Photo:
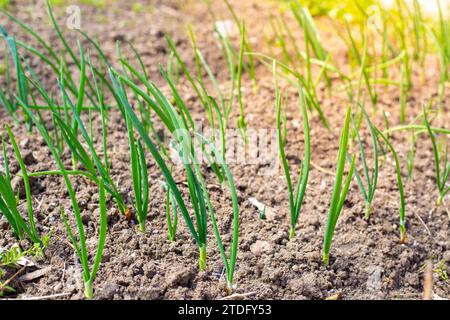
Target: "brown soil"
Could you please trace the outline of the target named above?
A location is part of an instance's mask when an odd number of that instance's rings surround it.
[[[289,206],[285,180],[281,170],[272,176],[264,176],[262,167],[254,165],[236,166],[232,169],[239,193],[241,226],[237,267],[235,279],[237,293],[250,293],[249,299],[321,299],[338,294],[344,299],[420,299],[423,291],[423,267],[429,258],[436,267],[444,259],[443,270],[448,269],[450,260],[450,240],[449,217],[445,207],[435,208],[436,192],[431,144],[425,136],[418,140],[413,180],[406,185],[407,219],[407,243],[400,245],[398,226],[398,192],[392,156],[381,171],[372,217],[369,222],[363,218],[364,205],[356,183],[352,187],[336,229],[330,266],[322,267],[321,249],[333,180],[332,176],[313,168],[295,239],[288,241],[288,222]],[[158,168],[151,162],[149,166],[151,202],[146,234],[137,233],[135,221],[127,222],[114,205],[113,201],[109,201],[107,243],[100,270],[94,285],[96,299],[216,299],[224,296],[223,266],[211,229],[209,234],[207,271],[199,272],[197,268],[197,249],[181,217],[176,242],[168,242],[165,219],[165,197]],[[116,40],[130,40],[142,55],[150,75],[159,81],[157,65],[167,61],[167,49],[163,35],[167,31],[174,36],[188,65],[194,69],[193,55],[184,25],[191,22],[197,37],[200,49],[223,84],[227,84],[227,70],[212,34],[212,23],[205,6],[198,4],[179,5],[182,1],[142,1],[145,10],[135,14],[127,3],[118,1],[104,9],[82,6],[82,28],[97,38],[114,62]],[[29,282],[13,281],[19,297],[40,296],[67,293],[66,299],[82,299],[81,267],[70,243],[59,213],[61,204],[70,212],[70,203],[64,183],[58,176],[32,179],[33,202],[40,232],[53,232],[47,251],[47,260],[39,263],[37,267],[51,266],[51,270],[41,277]],[[316,114],[311,117],[312,161],[322,168],[333,171],[338,148],[337,141],[346,103],[346,94],[335,92],[331,98],[324,89],[321,94],[321,104],[331,125],[331,133],[324,128]],[[244,82],[247,119],[250,127],[274,129],[275,125],[271,72],[262,65],[257,66],[259,91],[253,92],[250,81]],[[127,142],[126,128],[117,111],[113,111],[108,126],[109,134],[108,141],[112,159],[112,175],[130,204],[133,198]],[[44,141],[35,132],[28,134],[23,126],[15,126],[13,130],[27,161],[29,172],[57,168]],[[98,222],[98,196],[96,186],[81,178],[73,178],[87,233],[89,248],[95,248]],[[270,1],[231,1],[240,15],[245,16],[256,51],[265,51],[266,45],[262,39],[261,23],[277,10]],[[298,169],[304,143],[296,91],[284,84],[283,91],[289,93],[288,133],[287,154],[295,173]],[[421,112],[421,102],[436,94],[438,77],[435,58],[430,58],[425,78],[418,72],[413,75],[413,87],[408,114],[411,119]],[[219,188],[213,188],[217,183],[209,173],[208,179],[225,243],[230,240],[232,210],[230,197]],[[12,12],[27,22],[45,38],[58,43],[45,15],[31,19],[26,0],[12,7]],[[326,48],[332,51],[338,65],[343,66],[347,62],[346,50],[326,21],[318,21]],[[390,113],[391,125],[397,124],[399,99],[396,87],[378,87],[380,107]],[[404,166],[409,148],[407,133],[399,133],[391,136]],[[183,78],[180,86],[196,120],[205,117]],[[0,247],[10,248],[16,241],[4,218],[0,218]],[[434,272],[434,293],[441,297],[450,298],[450,282],[440,278],[438,272]],[[273,208],[275,213],[264,220],[258,219],[258,212],[247,200],[252,197]],[[443,116],[435,122],[436,127],[450,124],[450,96],[446,93]],[[32,40],[1,14],[1,24],[24,41]],[[53,86],[49,71],[41,66],[36,58],[30,57],[37,72]],[[214,6],[218,19],[230,18],[223,4],[217,0]],[[1,124],[13,122],[0,108]],[[12,174],[19,172],[17,162],[11,160]],[[69,43],[75,44],[76,34],[68,31]],[[100,132],[100,118],[94,118],[96,131]],[[382,127],[382,117],[378,111],[375,122]],[[64,12],[61,8],[56,10],[57,15],[63,18]],[[25,199],[21,198],[21,207],[25,213]],[[15,159],[9,145],[10,159]],[[123,45],[125,54],[131,54]]]

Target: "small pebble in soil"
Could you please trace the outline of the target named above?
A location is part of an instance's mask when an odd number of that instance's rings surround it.
[[[258,256],[262,255],[264,253],[268,253],[272,251],[273,245],[269,242],[267,241],[257,240],[255,243],[250,246],[250,251],[254,254]]]
[[[188,286],[190,282],[194,279],[196,273],[194,268],[190,267],[191,268],[180,268],[171,272],[167,280],[167,284],[172,287],[183,286]]]
[[[119,293],[121,286],[115,283],[106,283],[105,285],[96,290],[96,298],[103,300],[109,300],[113,299],[116,294]]]
[[[32,152],[30,151],[26,151],[28,152],[23,152],[22,155],[23,161],[26,166],[32,165],[33,164],[37,162]]]
[[[7,230],[8,229],[10,225],[8,221],[4,218],[2,217],[0,220],[0,229],[5,230]]]
[[[84,225],[87,225],[91,220],[91,213],[84,211],[83,212],[81,215],[82,221]]]

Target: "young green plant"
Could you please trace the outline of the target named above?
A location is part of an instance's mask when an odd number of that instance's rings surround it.
[[[445,196],[450,192],[450,183],[446,180],[449,180],[450,172],[450,163],[448,160],[448,145],[446,142],[444,147],[444,151],[440,151],[438,145],[435,133],[432,131],[427,112],[423,109],[423,116],[428,133],[432,143],[433,153],[435,165],[435,176],[436,182],[438,189],[438,193],[437,206],[442,206]]]
[[[81,175],[93,181],[98,184],[101,177],[108,193],[112,195],[120,211],[125,214],[128,210],[124,200],[112,178],[108,167],[104,167],[108,164],[105,151],[106,145],[106,126],[104,109],[104,105],[100,104],[102,119],[102,136],[104,156],[103,162],[99,157],[92,138],[85,125],[81,119],[79,102],[75,105],[70,98],[65,86],[65,82],[63,78],[59,78],[59,84],[60,90],[64,104],[64,115],[60,113],[59,108],[48,95],[40,83],[36,79],[28,78],[32,86],[39,92],[51,111],[56,128],[60,131],[62,139],[69,148],[73,158],[82,165],[82,170],[65,170],[68,175]],[[59,170],[51,170],[49,171],[35,172],[29,175],[34,176],[60,175],[63,173]],[[82,137],[87,146],[87,151],[76,134],[79,130]],[[38,110],[37,111],[41,122],[43,124],[43,119]],[[31,108],[26,107],[28,110],[27,114],[31,113]],[[84,72],[79,76],[86,77],[86,73]],[[101,93],[98,91],[98,96],[101,97]],[[80,87],[80,91],[84,90]]]
[[[282,99],[278,87],[275,71],[275,64],[274,67],[275,88],[276,102],[276,119],[278,139],[279,148],[279,152],[287,183],[289,196],[290,214],[290,227],[289,238],[292,239],[295,235],[295,228],[298,222],[300,212],[306,191],[310,166],[310,137],[308,117],[306,103],[303,93],[303,89],[299,87],[300,106],[303,120],[305,148],[304,153],[303,161],[302,161],[299,175],[297,185],[294,191],[288,162],[286,158],[285,147],[285,143],[283,139],[281,119],[281,109]],[[284,125],[286,128],[286,124],[284,121]]]
[[[0,34],[5,40],[7,44],[11,54],[15,68],[16,73],[17,93],[21,100],[28,106],[29,100],[29,90],[26,79],[20,56],[17,47],[17,42],[15,38],[10,36],[2,26],[0,26]],[[8,101],[2,92],[2,96],[1,100],[6,102],[5,107],[8,112],[16,114],[15,113],[17,109],[16,105],[16,101]],[[30,132],[31,128],[31,123],[24,113],[24,119],[27,124],[27,128]],[[17,116],[13,117],[17,119]]]
[[[239,28],[240,32],[241,39],[244,38],[243,43],[240,44],[244,46],[246,52],[253,52],[251,43],[249,38],[242,26],[244,23],[245,25],[244,21],[239,19],[235,11],[231,5],[228,0],[224,0],[225,3],[232,16],[232,18],[237,28]],[[256,94],[258,89],[257,83],[255,63],[253,56],[248,56],[248,62],[242,61],[244,70],[248,73],[253,84],[253,90]]]
[[[346,113],[344,124],[341,134],[336,174],[330,205],[327,223],[323,243],[322,259],[325,266],[329,266],[330,249],[336,225],[344,204],[354,172],[355,162],[356,157],[353,156],[345,183],[342,185],[347,154],[351,116],[351,108],[348,106]]]
[[[406,236],[405,207],[405,199],[404,192],[403,181],[401,173],[400,161],[397,153],[395,149],[386,135],[382,133],[379,129],[373,126],[379,137],[381,137],[390,150],[394,158],[396,175],[399,192],[400,201],[399,210],[399,221],[400,239],[400,243],[406,243]]]
[[[245,24],[243,21],[240,27],[241,33],[241,43],[239,53],[238,65],[237,78],[238,100],[239,106],[239,114],[238,121],[237,125],[242,138],[247,145],[248,142],[247,126],[248,127],[245,117],[245,114],[242,93],[242,86],[243,68],[244,62],[243,62],[245,43]]]
[[[16,40],[7,34],[0,26],[0,30],[8,44],[16,67],[18,80],[18,95],[15,100],[21,100],[18,106],[22,108],[35,109],[39,112],[35,97],[29,87],[33,86],[41,95],[46,103],[43,109],[52,111],[56,127],[55,132],[56,138],[58,129],[61,133],[61,139],[65,141],[71,150],[74,159],[81,162],[85,170],[77,170],[67,171],[72,175],[83,175],[98,183],[96,166],[105,183],[106,190],[113,195],[121,212],[125,213],[127,209],[121,196],[114,184],[109,174],[109,169],[104,167],[93,146],[93,142],[82,122],[80,117],[81,111],[87,109],[82,105],[85,95],[95,104],[94,100],[85,89],[86,83],[91,92],[97,92],[97,97],[103,97],[105,93],[99,93],[99,88],[94,89],[92,82],[86,75],[86,62],[84,58],[84,52],[79,44],[80,61],[76,58],[56,24],[50,5],[48,4],[49,14],[57,33],[75,64],[80,71],[80,86],[76,86],[72,78],[72,72],[67,70],[63,58],[59,59],[49,44],[48,44],[28,26],[7,12],[5,14],[27,31],[49,52],[49,56],[58,61],[56,65],[49,60],[45,60],[59,77],[58,81],[61,91],[64,104],[62,107],[56,104],[53,99],[48,96],[35,74],[27,63],[28,72],[32,76],[26,76],[17,51],[17,46],[23,47],[42,58],[46,58],[44,54],[29,46]],[[91,69],[110,90],[114,94],[110,84],[104,78],[99,71],[90,64]],[[92,159],[77,138],[79,129],[88,146]],[[29,174],[30,176],[51,175],[62,174],[58,171],[46,171]],[[73,104],[66,89],[73,93],[77,100],[76,105]],[[30,126],[31,121],[27,120],[28,112],[23,112],[25,120]],[[104,119],[104,104],[99,108],[95,106],[96,110],[103,109],[102,115]],[[57,138],[58,150],[62,153],[62,148]],[[30,98],[34,102],[34,106],[29,103]],[[64,109],[64,116],[59,110]],[[106,133],[103,129],[103,139]],[[100,55],[104,57],[103,53],[99,51]]]
[[[153,83],[144,82],[151,95],[150,97],[145,91],[136,86],[127,74],[121,75],[114,70],[110,68],[110,76],[120,99],[118,101],[120,110],[124,113],[123,116],[128,117],[139,134],[161,170],[170,189],[185,220],[185,221],[199,248],[199,268],[203,271],[206,267],[206,204],[197,178],[188,159],[184,159],[183,163],[186,169],[189,193],[195,213],[195,219],[191,219],[185,202],[176,184],[171,172],[168,168],[160,152],[135,114],[128,101],[124,84],[128,85],[135,92],[148,102],[160,119],[166,125],[170,132],[175,132],[177,125],[184,124],[179,115],[175,113],[172,106],[169,101]],[[123,63],[132,72],[138,72],[124,60]],[[189,157],[189,152],[181,152],[180,157]],[[182,146],[189,143],[186,140]],[[194,225],[194,220],[197,227],[197,230]],[[184,138],[180,136],[179,139]]]
[[[291,1],[291,10],[298,23],[303,30],[304,31],[306,50],[308,57],[306,64],[309,83],[311,86],[311,67],[309,59],[309,48],[311,48],[314,54],[317,59],[323,62],[327,61],[329,58],[329,54],[324,48],[321,42],[318,30],[310,13],[309,10],[301,5],[298,0]],[[332,82],[325,68],[322,73],[325,79],[327,87],[331,93],[331,88]]]
[[[15,235],[20,239],[24,239],[24,234],[35,244],[42,246],[42,241],[36,227],[32,204],[30,183],[26,167],[24,163],[17,144],[11,130],[7,124],[6,129],[15,153],[20,168],[26,196],[28,217],[28,224],[23,218],[18,207],[18,201],[11,185],[11,177],[9,169],[9,163],[6,150],[6,146],[3,133],[2,136],[2,147],[5,173],[0,174],[0,213],[5,216]]]
[[[178,223],[178,217],[177,204],[175,199],[170,189],[167,185],[168,184],[164,184],[164,188],[166,189],[166,203],[165,201],[166,209],[166,218],[168,231],[168,235],[169,241],[173,242],[175,239]],[[172,210],[172,215],[171,212],[171,208]]]
[[[135,196],[135,208],[140,232],[145,232],[146,228],[145,224],[147,219],[149,203],[149,184],[147,168],[147,163],[144,150],[140,141],[135,141],[133,135],[132,125],[127,117],[127,120],[129,131],[130,153],[132,172],[133,187]]]
[[[106,212],[106,198],[104,182],[100,179],[99,185],[100,201],[100,225],[97,248],[95,254],[94,260],[91,269],[89,266],[89,262],[86,250],[86,244],[81,241],[87,241],[80,236],[79,243],[76,239],[65,214],[63,208],[61,208],[61,215],[70,238],[83,267],[84,293],[85,297],[90,300],[94,297],[93,283],[99,269],[103,254],[103,250],[105,246],[107,225]]]
[[[75,218],[78,236],[78,241],[75,237],[63,209],[61,207],[61,214],[74,247],[82,265],[84,285],[85,289],[84,293],[87,299],[93,299],[93,282],[97,273],[101,260],[106,237],[107,220],[106,217],[106,201],[104,181],[100,178],[98,181],[100,197],[100,225],[98,243],[92,269],[89,266],[89,259],[87,249],[85,232],[79,206],[73,186],[68,173],[65,168],[64,164],[53,142],[48,130],[42,122],[42,117],[39,121],[33,113],[19,98],[19,102],[43,138],[50,150],[57,164],[61,174],[64,179],[71,201],[73,213]]]
[[[89,263],[85,240],[79,233],[79,242],[75,237],[71,227],[70,228],[69,222],[64,212],[64,208],[61,208],[61,215],[70,238],[80,260],[83,268],[83,277],[85,289],[84,293],[86,298],[91,300],[93,297],[93,283],[99,269],[102,258],[104,246],[106,241],[107,222],[106,194],[103,180],[101,178],[99,184],[99,196],[100,218],[100,226],[97,246],[92,268],[89,267]],[[83,227],[78,225],[78,220],[77,223],[78,230]]]
[[[359,129],[354,119],[352,120],[354,133],[355,132],[359,147],[360,154],[360,158],[363,165],[364,176],[366,187],[364,187],[364,183],[362,178],[355,167],[354,173],[360,190],[365,202],[365,215],[366,219],[369,219],[371,212],[372,208],[372,204],[377,186],[379,165],[378,164],[378,143],[377,134],[373,125],[371,121],[364,108],[364,105],[361,105],[361,109],[363,113],[369,129],[372,141],[373,149],[373,157],[374,161],[371,175],[368,165],[365,150],[364,152],[363,141],[360,134]],[[351,161],[349,155],[348,157],[349,161]]]
[[[204,271],[206,264],[207,212],[212,220],[213,228],[227,275],[227,289],[230,293],[232,289],[234,271],[237,257],[239,222],[239,213],[236,190],[231,174],[224,160],[222,152],[218,152],[213,144],[198,133],[187,108],[178,91],[163,68],[160,66],[160,71],[170,87],[176,103],[176,110],[169,100],[154,83],[143,81],[143,83],[150,93],[151,97],[135,85],[126,74],[122,75],[110,68],[110,76],[120,97],[121,108],[131,120],[135,128],[140,135],[162,172],[189,229],[197,243],[200,252],[199,259],[199,268]],[[172,134],[173,144],[178,156],[185,168],[189,195],[194,212],[195,219],[191,219],[185,203],[169,169],[161,155],[136,116],[127,99],[124,83],[148,102]],[[202,143],[207,145],[212,152],[213,157],[212,161],[217,162],[222,168],[230,191],[233,204],[233,233],[229,259],[227,258],[218,227],[214,210],[200,167],[192,139],[191,133],[196,137],[201,139]],[[137,74],[126,60],[121,61],[133,74]],[[221,131],[223,131],[222,114],[217,114]],[[216,103],[214,105],[216,112],[221,112]],[[194,226],[194,221],[197,226],[197,231]]]
[[[345,19],[345,24],[347,32],[351,45],[351,50],[353,55],[357,62],[361,67],[361,75],[363,76],[369,95],[371,99],[372,107],[375,109],[377,102],[377,95],[370,80],[369,74],[366,69],[367,57],[367,49],[368,41],[366,32],[363,33],[363,48],[362,55],[360,54],[355,40],[352,34],[351,28],[349,22]]]
[[[442,111],[445,92],[446,84],[450,79],[449,71],[450,67],[450,45],[448,40],[450,35],[450,19],[445,19],[442,10],[440,3],[437,1],[439,12],[439,29],[437,30],[428,24],[424,24],[424,26],[432,40],[438,53],[439,57],[440,68],[439,69],[441,74],[438,91],[439,102],[438,100],[439,111]]]

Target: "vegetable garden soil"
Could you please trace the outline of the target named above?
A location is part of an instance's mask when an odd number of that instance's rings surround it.
[[[325,89],[320,92],[320,101],[331,126],[330,132],[324,128],[315,112],[311,118],[312,170],[295,238],[289,241],[289,204],[286,183],[281,167],[274,174],[266,175],[262,165],[234,165],[232,171],[238,191],[240,210],[240,234],[237,267],[235,275],[235,293],[242,294],[247,299],[323,299],[336,295],[343,299],[421,299],[423,292],[424,265],[430,259],[433,263],[434,293],[437,297],[450,298],[450,281],[442,278],[450,264],[450,236],[448,206],[436,207],[437,190],[435,180],[431,143],[426,135],[420,135],[416,145],[416,159],[412,181],[406,183],[406,168],[403,173],[406,197],[407,240],[405,244],[399,244],[399,200],[393,158],[388,156],[385,166],[381,170],[371,218],[368,222],[363,216],[364,206],[357,184],[353,182],[335,233],[329,268],[322,265],[321,249],[334,177],[325,171],[334,172],[337,157],[339,133],[344,119],[347,97],[336,82],[331,97]],[[129,223],[120,213],[112,200],[108,200],[108,230],[104,256],[94,285],[95,299],[218,299],[226,296],[222,262],[210,227],[209,233],[207,270],[198,272],[198,251],[180,215],[179,229],[174,243],[168,242],[165,215],[165,193],[161,182],[163,178],[155,164],[150,160],[150,210],[145,234],[138,232],[134,217]],[[168,51],[163,34],[167,31],[174,37],[184,60],[195,71],[193,54],[185,26],[191,22],[200,49],[224,87],[228,87],[227,68],[217,41],[213,35],[213,21],[202,1],[162,1],[144,2],[143,12],[134,12],[129,4],[120,0],[103,8],[81,5],[81,26],[89,35],[97,37],[105,52],[116,62],[115,41],[131,41],[142,55],[151,77],[161,83],[157,69],[158,63],[166,64]],[[64,182],[60,177],[32,178],[32,194],[39,230],[44,233],[53,232],[46,252],[47,259],[25,269],[21,275],[44,269],[43,275],[31,280],[18,276],[12,283],[17,296],[23,298],[62,294],[61,299],[83,299],[82,270],[69,239],[59,212],[60,205],[70,212],[70,203]],[[257,63],[258,92],[253,91],[250,79],[243,82],[246,117],[250,127],[276,129],[272,73],[264,65]],[[112,175],[129,204],[133,198],[126,127],[118,111],[112,109],[108,126],[108,145],[112,161]],[[268,52],[261,31],[271,15],[277,11],[275,1],[230,1],[239,15],[245,17],[254,51]],[[42,138],[34,131],[30,135],[22,125],[12,127],[29,172],[56,169],[56,165]],[[298,172],[303,150],[303,135],[301,115],[296,90],[281,82],[281,90],[289,96],[287,155],[294,172]],[[80,177],[73,178],[88,237],[88,249],[96,246],[99,215],[97,187]],[[421,103],[436,95],[439,76],[437,59],[429,56],[425,75],[413,69],[413,88],[408,107],[410,120],[421,112]],[[55,46],[58,41],[43,9],[34,9],[31,1],[19,1],[10,10]],[[211,172],[207,172],[207,182],[213,198],[225,244],[229,243],[232,226],[232,208],[230,195],[221,188]],[[398,124],[399,96],[397,87],[378,86],[379,102],[374,121],[380,128],[385,127],[380,109],[388,112],[392,127]],[[324,44],[341,68],[347,64],[346,48],[326,19],[318,18],[317,22]],[[205,115],[186,80],[182,78],[180,87],[194,118],[200,121]],[[391,135],[404,169],[409,149],[409,134],[404,131]],[[16,241],[5,219],[0,217],[0,247],[10,248]],[[432,122],[434,126],[448,127],[450,120],[450,97],[447,89],[441,117]],[[33,40],[1,13],[1,22],[9,32],[25,42]],[[40,77],[50,86],[55,85],[49,72],[35,57],[27,56]],[[220,0],[212,4],[218,19],[230,19],[230,14]],[[250,203],[249,198],[255,198],[269,207],[265,220],[260,219],[258,210]],[[8,141],[8,152],[13,176],[20,170]],[[55,12],[62,26],[65,22],[65,7],[56,7]],[[100,116],[94,115],[94,131],[101,133]],[[75,31],[65,30],[73,47],[77,36]],[[2,108],[0,115],[1,123],[13,123]],[[302,34],[290,16],[286,20],[296,33]],[[176,176],[181,187],[184,178],[180,171]],[[26,212],[26,201],[22,196],[20,208]],[[14,177],[13,184],[20,189],[20,178]],[[131,51],[122,44],[124,54],[131,56]],[[364,141],[372,141],[365,128]],[[5,86],[5,78],[1,76],[1,85]],[[398,77],[392,69],[391,77]],[[238,43],[238,34],[233,38]]]

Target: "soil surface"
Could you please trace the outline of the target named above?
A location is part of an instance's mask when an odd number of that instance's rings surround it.
[[[443,277],[450,264],[450,227],[448,205],[438,208],[434,205],[437,197],[431,143],[426,135],[421,135],[416,144],[416,159],[412,181],[406,182],[406,160],[409,150],[409,134],[401,131],[390,136],[402,163],[406,197],[407,243],[399,244],[399,199],[393,159],[390,155],[382,168],[370,220],[363,219],[364,203],[355,180],[352,185],[335,233],[329,268],[321,264],[321,249],[334,177],[325,171],[335,171],[339,134],[348,97],[344,91],[334,90],[332,96],[323,87],[318,98],[332,129],[326,130],[315,112],[310,119],[313,165],[295,239],[288,240],[289,222],[289,204],[285,178],[280,168],[269,176],[262,165],[234,165],[232,170],[238,191],[240,210],[240,234],[238,259],[235,277],[235,291],[249,299],[323,299],[337,294],[341,299],[421,299],[423,292],[424,266],[429,259],[434,264],[434,295],[450,299],[450,282]],[[95,299],[216,299],[225,297],[223,267],[211,226],[209,232],[207,271],[199,272],[197,266],[198,251],[181,217],[175,242],[168,242],[165,215],[165,193],[161,182],[163,178],[155,164],[149,159],[150,191],[151,198],[146,234],[139,233],[134,218],[129,222],[121,215],[111,198],[108,202],[108,234],[102,263],[94,285]],[[141,54],[151,78],[162,85],[157,63],[166,64],[168,51],[163,33],[172,34],[190,70],[195,70],[194,56],[185,25],[191,24],[202,52],[224,88],[230,87],[226,64],[213,32],[214,22],[202,1],[142,1],[141,11],[123,1],[114,2],[105,8],[81,5],[81,29],[96,37],[111,60],[116,62],[115,41],[131,41]],[[60,177],[32,178],[33,205],[40,233],[52,232],[46,259],[25,270],[23,274],[50,267],[42,276],[30,281],[16,279],[11,283],[17,292],[10,297],[36,297],[59,294],[61,299],[83,299],[80,266],[59,213],[60,205],[70,212],[70,203],[64,182]],[[258,91],[254,92],[250,79],[243,82],[246,119],[252,128],[275,129],[274,94],[271,70],[257,62]],[[112,162],[112,174],[127,202],[131,204],[133,199],[126,126],[117,111],[112,110],[108,124],[108,145]],[[245,17],[254,51],[269,53],[263,35],[270,27],[261,24],[275,14],[283,14],[302,46],[301,32],[292,17],[270,1],[233,1],[238,16]],[[56,164],[43,140],[36,132],[27,133],[24,125],[12,127],[30,172],[55,169]],[[425,74],[414,70],[412,95],[408,102],[408,120],[421,113],[422,103],[437,95],[439,77],[437,58],[429,56]],[[289,97],[287,154],[295,177],[303,152],[303,131],[296,90],[281,82],[281,90]],[[85,225],[90,253],[96,246],[99,214],[97,187],[84,178],[73,178]],[[10,10],[53,45],[61,47],[43,8],[35,8],[32,1],[19,1]],[[211,172],[205,171],[225,243],[229,243],[232,226],[231,197],[219,185]],[[398,124],[399,96],[397,87],[378,86],[379,102],[373,121],[381,128],[385,127],[380,110],[387,111],[392,126]],[[327,20],[318,18],[317,23],[326,48],[332,52],[335,62],[345,70],[348,60],[346,47]],[[181,77],[180,88],[195,119],[203,119],[205,115],[186,80]],[[56,88],[55,76],[33,56],[25,55],[49,88]],[[17,242],[4,218],[0,218],[0,247],[9,248]],[[0,24],[22,41],[36,43],[0,12]],[[441,115],[432,125],[448,127],[450,122],[450,97],[447,90]],[[20,189],[19,167],[8,141],[8,153],[15,186]],[[231,16],[222,1],[215,1],[212,6],[217,20],[230,20]],[[258,210],[249,202],[252,197],[271,208],[265,220],[260,219]],[[64,5],[54,10],[60,24],[64,25],[66,14]],[[77,31],[64,30],[72,47],[76,48]],[[94,114],[94,131],[101,133],[100,117]],[[363,135],[367,149],[371,149],[369,132],[364,128]],[[1,123],[14,123],[0,108]],[[132,57],[132,51],[123,43],[123,54]],[[26,200],[22,194],[20,208],[26,213]],[[399,75],[394,67],[390,72],[393,79]],[[235,113],[229,126],[236,126]],[[1,85],[5,86],[5,76],[0,76]],[[233,39],[237,46],[239,41],[237,33]],[[175,175],[182,181],[181,171]]]

